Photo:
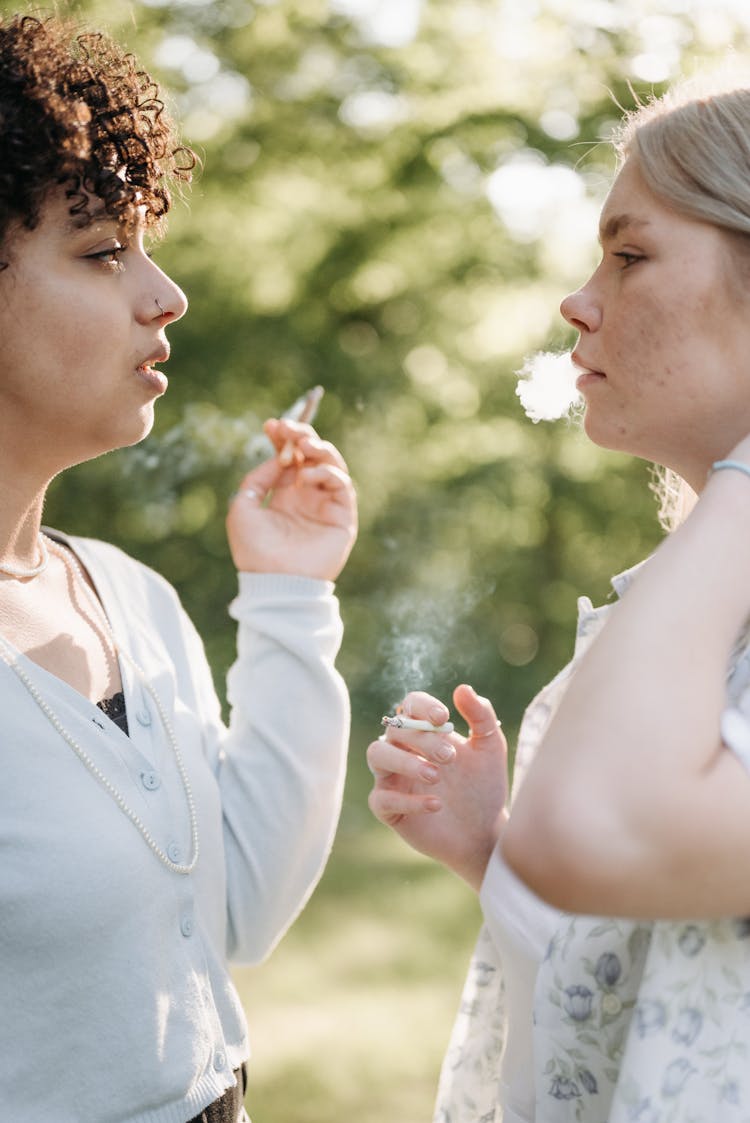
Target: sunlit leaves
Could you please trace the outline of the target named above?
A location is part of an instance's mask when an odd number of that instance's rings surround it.
[[[224,610],[235,584],[223,542],[224,504],[244,466],[244,444],[263,416],[284,408],[308,385],[327,387],[318,424],[344,451],[362,495],[362,536],[339,588],[350,624],[341,663],[353,693],[356,721],[369,722],[398,688],[396,641],[433,652],[418,673],[442,695],[464,676],[501,703],[506,724],[512,728],[530,694],[568,655],[577,594],[606,597],[608,573],[637,560],[659,538],[645,467],[594,449],[571,422],[530,424],[519,405],[515,374],[530,351],[564,348],[571,338],[557,311],[562,295],[582,280],[595,259],[596,214],[614,166],[607,138],[621,111],[661,82],[706,56],[746,49],[750,15],[741,0],[422,0],[162,0],[102,7],[93,2],[76,5],[122,35],[166,81],[204,162],[188,207],[176,206],[159,260],[189,292],[191,313],[174,329],[171,390],[159,407],[156,433],[141,450],[119,454],[62,481],[52,497],[52,521],[89,533],[111,534],[177,581],[220,669],[231,655],[232,635]],[[104,526],[103,509],[117,514]]]

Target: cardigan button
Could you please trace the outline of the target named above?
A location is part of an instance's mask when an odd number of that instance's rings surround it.
[[[141,771],[141,780],[145,788],[150,791],[156,791],[161,785],[161,781],[159,773],[155,771]]]
[[[152,721],[151,715],[147,707],[144,705],[142,709],[138,710],[136,714],[136,719],[142,726],[146,727],[151,725]]]
[[[192,936],[194,931],[194,922],[191,916],[186,915],[182,917],[180,926],[182,934],[184,937],[188,938]]]
[[[167,856],[173,863],[178,864],[182,861],[182,849],[177,843],[173,842],[167,846]]]
[[[225,1055],[221,1052],[216,1052],[214,1056],[213,1063],[215,1071],[222,1071],[226,1064],[226,1060]]]

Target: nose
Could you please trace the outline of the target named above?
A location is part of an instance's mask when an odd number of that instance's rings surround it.
[[[597,331],[601,324],[601,308],[599,302],[595,299],[589,283],[564,298],[560,305],[560,312],[564,319],[581,333]]]
[[[147,259],[149,268],[145,276],[141,279],[138,320],[146,324],[155,319],[163,319],[165,323],[171,323],[181,318],[186,312],[188,305],[187,299],[181,288],[160,268],[151,259]]]
[[[159,291],[155,297],[155,304],[158,316],[167,317],[171,323],[181,318],[187,310],[188,306],[187,298],[181,288],[165,274],[160,269],[162,283],[159,287]]]

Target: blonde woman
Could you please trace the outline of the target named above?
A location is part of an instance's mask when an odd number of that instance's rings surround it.
[[[490,704],[464,684],[453,698],[469,725],[469,737],[392,728],[367,751],[376,779],[370,802],[376,815],[418,848],[443,860],[478,890],[485,920],[441,1080],[436,1117],[442,1123],[632,1123],[721,1123],[750,1117],[750,921],[750,715],[750,436],[750,88],[739,87],[702,95],[680,90],[628,117],[619,139],[620,167],[600,218],[601,262],[585,285],[562,302],[562,314],[579,334],[573,355],[585,404],[584,429],[593,442],[662,464],[677,482],[676,502],[688,515],[647,562],[613,580],[618,602],[600,610],[582,597],[574,660],[529,706],[520,733],[512,804],[506,804],[505,743]],[[424,694],[409,694],[403,710],[416,719],[445,722],[448,707]]]

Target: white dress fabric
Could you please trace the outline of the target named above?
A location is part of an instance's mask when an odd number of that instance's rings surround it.
[[[568,915],[549,908],[531,894],[519,895],[498,872],[502,858],[493,856],[480,897],[486,921],[480,933],[441,1074],[433,1123],[750,1123],[750,918],[646,922]],[[602,626],[611,606],[594,609],[587,598],[581,598],[574,660],[530,703],[519,734],[514,795],[578,661]],[[721,721],[722,740],[747,766],[750,761],[750,650],[745,629],[730,661],[726,708]],[[532,984],[533,967],[517,955],[524,938],[532,955],[546,934],[548,939]],[[640,566],[613,579],[614,590],[622,596]],[[512,1052],[505,1044],[519,1030],[523,1044]],[[515,980],[520,968],[522,985]]]

